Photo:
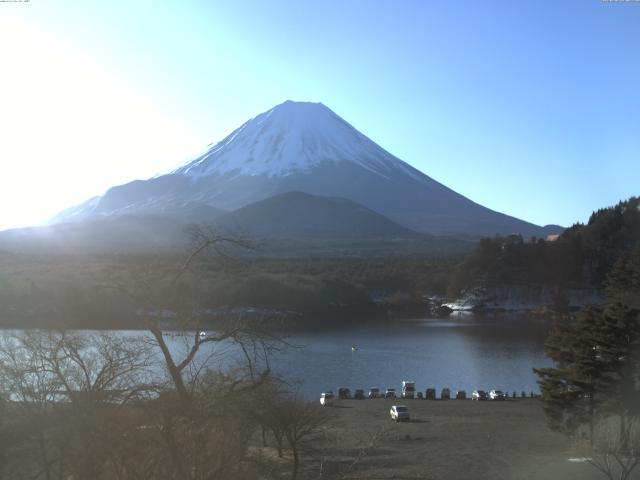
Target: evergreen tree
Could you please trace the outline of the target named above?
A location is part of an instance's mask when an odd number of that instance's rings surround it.
[[[587,424],[592,425],[601,414],[603,407],[602,399],[605,398],[610,387],[610,378],[603,367],[603,359],[597,339],[598,324],[602,317],[602,310],[598,307],[590,307],[573,323],[556,325],[550,334],[545,345],[546,354],[556,363],[554,368],[533,369],[538,375],[544,403],[543,405],[550,427],[571,435],[582,425]]]
[[[640,242],[634,249],[622,256],[612,269],[608,277],[606,289],[607,298],[611,301],[616,301],[628,305],[633,308],[640,309]]]
[[[570,434],[587,431],[590,448],[590,462],[610,478],[614,478],[614,469],[618,469],[617,478],[626,478],[640,461],[640,439],[638,432],[640,419],[640,248],[636,248],[618,261],[608,276],[605,302],[603,306],[587,308],[573,323],[554,327],[545,345],[546,352],[555,364],[553,368],[533,369],[538,375],[543,397],[544,409],[551,428]],[[596,426],[601,425],[619,423],[612,438],[610,429],[604,441],[595,432]],[[613,464],[611,458],[615,459],[617,463]]]
[[[567,288],[601,288],[616,263],[640,243],[640,197],[632,197],[616,205],[593,212],[587,225],[576,224],[564,231],[555,242],[523,243],[521,237],[516,235],[481,240],[471,254],[453,272],[449,292],[450,296],[457,296],[461,291],[484,285],[549,285]],[[639,272],[637,264],[634,269]]]

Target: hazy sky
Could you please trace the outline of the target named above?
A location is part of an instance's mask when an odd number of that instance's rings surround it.
[[[0,2],[0,228],[37,223],[64,208],[130,180],[149,177],[178,165],[209,143],[217,142],[246,120],[288,99],[322,102],[387,150],[479,204],[540,224],[586,221],[591,211],[640,192],[640,3],[592,0],[476,1],[229,1],[33,0],[24,3]]]

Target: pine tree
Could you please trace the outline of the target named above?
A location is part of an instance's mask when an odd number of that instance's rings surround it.
[[[610,387],[610,378],[603,366],[603,360],[597,338],[598,324],[602,317],[602,310],[598,307],[590,307],[574,322],[568,325],[556,325],[549,336],[545,345],[546,354],[555,362],[555,367],[551,368],[534,369],[540,378],[538,382],[542,391],[543,405],[550,427],[571,435],[582,425],[587,424],[592,425],[602,413],[603,405],[602,401]]]
[[[536,369],[543,395],[544,409],[551,428],[570,434],[588,431],[589,462],[610,478],[627,478],[640,461],[640,328],[640,246],[618,260],[608,277],[605,302],[603,306],[587,308],[572,324],[555,326],[545,344],[546,352],[556,365],[552,368]],[[609,426],[615,421],[619,423],[617,429],[601,428],[596,432],[596,427]]]

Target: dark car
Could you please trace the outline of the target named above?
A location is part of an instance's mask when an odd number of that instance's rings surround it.
[[[365,398],[364,391],[363,389],[356,389],[354,393],[354,399],[363,399]]]
[[[338,389],[338,398],[341,399],[347,399],[351,398],[351,393],[349,388],[345,387],[341,387],[339,388]]]
[[[425,399],[428,400],[435,400],[436,398],[436,392],[435,388],[427,388],[425,394]]]

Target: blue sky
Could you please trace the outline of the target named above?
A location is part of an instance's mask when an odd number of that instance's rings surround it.
[[[322,102],[387,150],[480,204],[539,224],[585,222],[592,211],[640,192],[640,2],[605,2],[596,0],[476,1],[267,1],[53,1],[33,0],[27,3],[0,3],[0,57],[4,65],[0,87],[0,156],[4,173],[0,178],[0,228],[34,223],[117,184],[154,175],[180,163],[207,144],[219,140],[249,118],[287,99]]]

